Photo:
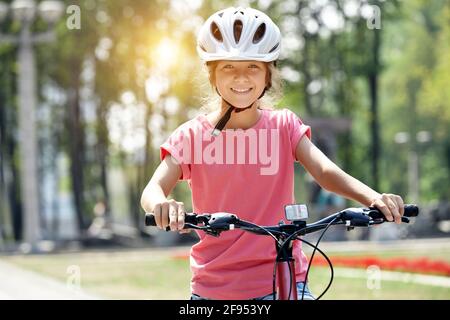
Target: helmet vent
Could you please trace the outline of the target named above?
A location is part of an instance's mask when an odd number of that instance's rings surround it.
[[[217,15],[222,18],[224,13],[225,12],[222,12]]]
[[[234,23],[233,29],[234,31],[234,37],[236,44],[240,42],[239,41],[241,36],[243,25],[242,21],[238,20],[237,19]]]
[[[278,43],[268,52],[271,53],[277,49],[279,45],[279,43]]]
[[[265,34],[266,28],[266,24],[264,23],[262,23],[257,29],[255,32],[253,39],[253,44],[255,44],[259,43],[264,36]]]
[[[215,22],[212,22],[211,25],[211,32],[213,36],[217,41],[222,42],[223,42],[223,38],[219,28]]]

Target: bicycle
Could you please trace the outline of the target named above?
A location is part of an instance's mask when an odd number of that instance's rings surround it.
[[[231,213],[223,212],[201,214],[191,213],[186,214],[184,229],[188,228],[201,230],[212,236],[218,237],[224,231],[239,229],[259,235],[271,236],[275,241],[277,254],[274,262],[273,283],[273,299],[276,300],[276,292],[279,300],[297,300],[297,293],[295,269],[295,260],[292,255],[293,241],[298,240],[314,248],[308,263],[305,279],[305,284],[316,250],[324,257],[330,266],[331,276],[327,287],[315,300],[319,300],[328,290],[333,282],[334,273],[332,263],[327,256],[318,246],[322,238],[331,225],[344,225],[349,231],[357,227],[368,227],[381,224],[388,221],[378,209],[372,207],[366,208],[348,208],[330,215],[311,224],[307,224],[308,214],[306,205],[296,204],[285,206],[285,217],[290,223],[286,224],[283,220],[274,226],[260,226],[248,221],[239,219],[237,215]],[[404,206],[404,214],[401,220],[405,223],[410,223],[409,217],[417,217],[420,209],[415,205],[410,204]],[[299,237],[322,230],[323,230],[315,245]],[[147,213],[145,219],[145,226],[156,226],[153,214]],[[303,301],[306,285],[304,285],[302,295]],[[168,226],[166,231],[171,230]]]

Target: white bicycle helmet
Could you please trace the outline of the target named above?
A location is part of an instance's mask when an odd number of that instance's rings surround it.
[[[269,62],[277,60],[279,56],[281,44],[281,34],[279,29],[271,19],[267,15],[260,11],[252,8],[232,7],[219,11],[209,17],[200,30],[197,40],[197,51],[201,59],[206,62],[220,60],[251,60]]]

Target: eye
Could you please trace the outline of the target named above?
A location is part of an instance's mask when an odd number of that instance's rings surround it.
[[[222,67],[224,68],[221,69],[231,69],[234,67],[232,65],[228,64]]]
[[[258,69],[259,69],[259,66],[255,64],[251,64],[253,65],[249,65],[249,68]]]

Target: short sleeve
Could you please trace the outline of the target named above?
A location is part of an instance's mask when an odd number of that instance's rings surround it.
[[[289,134],[292,154],[295,160],[296,158],[296,149],[299,142],[305,134],[311,140],[311,130],[310,126],[304,124],[300,118],[293,112],[287,109],[286,109],[288,128],[289,126]]]
[[[160,147],[160,158],[162,162],[167,155],[170,154],[180,167],[182,171],[182,173],[179,180],[189,180],[191,172],[191,142],[192,140],[190,136],[189,131],[179,127],[172,133],[169,137]]]

